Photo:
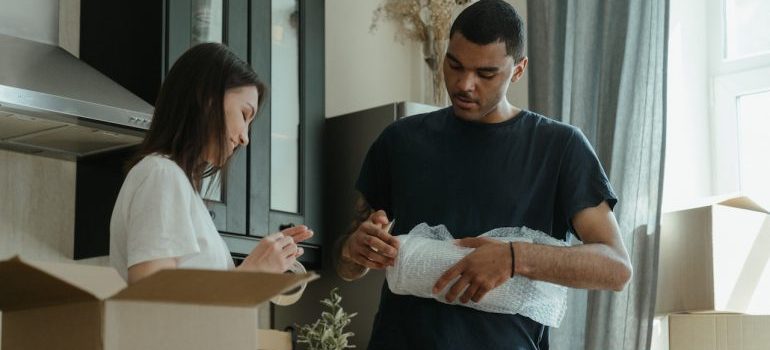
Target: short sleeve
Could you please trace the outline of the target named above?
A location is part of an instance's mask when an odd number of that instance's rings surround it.
[[[572,218],[581,210],[599,205],[602,201],[606,201],[611,209],[616,205],[618,199],[600,162],[588,140],[580,130],[575,127],[563,155],[559,172],[559,180],[557,188],[558,200],[567,221],[566,225],[574,235],[578,236],[571,224]]]
[[[146,261],[167,258],[178,258],[201,252],[196,239],[191,212],[191,203],[193,199],[194,191],[184,174],[171,167],[163,167],[163,162],[153,162],[157,167],[144,167],[137,176],[142,177],[135,189],[128,208],[127,223],[127,267]]]
[[[384,210],[388,216],[392,218],[392,210],[390,196],[391,187],[390,164],[391,164],[388,153],[387,138],[388,128],[386,128],[370,147],[364,160],[356,184],[356,188],[363,196],[371,208],[375,210]]]

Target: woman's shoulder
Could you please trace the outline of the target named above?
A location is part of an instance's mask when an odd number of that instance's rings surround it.
[[[175,161],[171,160],[168,156],[157,154],[152,154],[144,157],[132,167],[127,176],[127,181],[132,180],[141,182],[143,180],[149,178],[159,178],[168,181],[181,181],[188,182],[187,178],[183,170],[179,167]]]

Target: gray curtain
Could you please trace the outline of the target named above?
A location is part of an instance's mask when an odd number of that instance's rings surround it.
[[[664,149],[666,48],[668,0],[528,0],[528,53],[530,65],[530,109],[580,127],[594,146],[620,199],[615,211],[634,269],[632,281],[623,292],[572,290],[567,315],[560,328],[551,330],[551,349],[649,349],[656,290],[658,244]]]

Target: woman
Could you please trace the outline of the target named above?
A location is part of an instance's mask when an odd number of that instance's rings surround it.
[[[222,44],[208,43],[195,46],[182,55],[173,66],[162,85],[156,104],[151,127],[134,161],[118,196],[111,220],[110,262],[130,284],[161,269],[176,268],[231,269],[250,271],[285,272],[304,251],[295,244],[312,236],[313,232],[304,226],[294,227],[265,237],[236,269],[225,243],[218,232],[200,195],[202,179],[226,167],[228,161],[237,148],[248,144],[250,126],[265,98],[266,88],[251,68]]]

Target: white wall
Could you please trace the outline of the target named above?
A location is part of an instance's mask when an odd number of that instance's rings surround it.
[[[664,179],[663,210],[667,211],[687,206],[694,200],[711,195],[711,157],[709,111],[709,63],[707,58],[709,41],[707,26],[714,24],[707,23],[707,10],[700,0],[673,0],[670,6],[670,20],[668,78],[668,97],[665,174]]]
[[[57,44],[59,39],[58,34],[59,0],[0,0],[0,34],[10,35],[40,42],[51,44]]]
[[[410,101],[421,102],[421,79],[424,75],[421,58],[421,51],[419,45],[409,42],[401,44],[394,40],[395,25],[389,21],[381,20],[375,32],[369,32],[373,12],[382,1],[376,0],[326,0],[325,5],[325,57],[326,61],[325,82],[326,117],[331,117],[396,101]]]

